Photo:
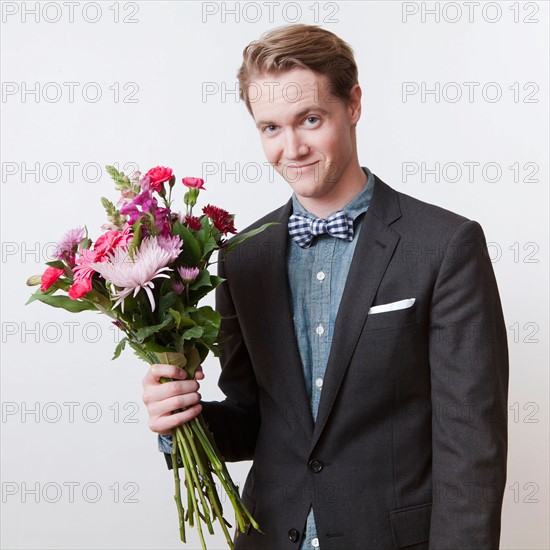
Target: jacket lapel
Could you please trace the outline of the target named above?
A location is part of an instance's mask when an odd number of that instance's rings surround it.
[[[401,216],[396,192],[375,176],[375,184],[370,206],[365,216],[352,261],[336,319],[331,350],[329,357],[310,449],[313,450],[324,428],[367,317],[367,313],[371,306],[378,288],[400,237],[398,233],[387,226]]]
[[[262,244],[263,254],[262,263],[263,301],[266,307],[265,315],[270,321],[270,344],[269,349],[272,356],[265,358],[273,367],[266,369],[267,385],[276,403],[280,405],[283,413],[293,419],[298,417],[308,441],[313,434],[313,420],[305,383],[302,364],[295,333],[287,270],[288,219],[292,211],[292,204],[289,200],[279,211],[273,220],[280,224],[270,228],[261,235],[265,236]],[[285,372],[281,373],[282,368]]]

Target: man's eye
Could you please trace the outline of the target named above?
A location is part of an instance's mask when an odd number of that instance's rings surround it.
[[[277,126],[275,125],[268,125],[263,128],[263,132],[266,133],[273,133],[277,128]]]
[[[315,116],[310,116],[306,118],[306,122],[310,125],[314,125],[318,123],[319,119],[319,117]]]

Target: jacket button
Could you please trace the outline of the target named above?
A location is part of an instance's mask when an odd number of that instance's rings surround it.
[[[295,529],[290,529],[288,532],[289,539],[293,542],[297,542],[299,539],[299,532]]]
[[[315,473],[317,473],[321,471],[323,467],[323,463],[318,460],[314,459],[309,461],[308,465],[310,469],[311,470]]]

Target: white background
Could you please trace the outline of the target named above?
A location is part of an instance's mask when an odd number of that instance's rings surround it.
[[[287,183],[267,170],[255,127],[243,104],[236,100],[236,75],[244,46],[270,28],[293,22],[318,23],[347,40],[355,50],[365,99],[358,132],[359,161],[396,189],[479,221],[485,231],[501,293],[508,331],[511,365],[510,378],[509,469],[503,513],[501,545],[505,549],[548,548],[548,65],[548,2],[482,2],[469,4],[446,2],[362,2],[240,3],[228,2],[105,2],[69,5],[58,2],[2,2],[1,54],[2,87],[2,265],[2,442],[2,548],[46,549],[181,548],[172,496],[172,477],[156,447],[156,436],[149,430],[141,396],[141,379],[147,367],[129,352],[111,363],[116,338],[107,320],[89,312],[75,315],[37,303],[23,307],[31,290],[24,285],[28,276],[42,272],[54,242],[69,228],[85,224],[96,239],[105,220],[99,197],[118,198],[108,176],[94,168],[114,163],[138,165],[144,171],[157,164],[171,166],[178,177],[205,175],[206,166],[211,168],[203,198],[236,213],[239,229],[286,201],[290,193]],[[219,399],[217,362],[209,359],[202,391],[204,399]],[[236,480],[243,483],[250,463],[229,465]],[[209,548],[225,548],[222,535],[209,539]],[[421,96],[422,87],[434,90],[437,82],[441,93]],[[403,98],[403,83],[420,92]],[[419,169],[418,173],[403,177],[403,165]],[[187,548],[200,547],[193,532]],[[419,168],[432,169],[439,163],[438,177]]]

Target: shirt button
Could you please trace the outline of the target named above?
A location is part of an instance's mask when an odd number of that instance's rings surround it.
[[[320,271],[321,272],[318,272],[316,276],[318,281],[322,282],[325,278],[325,276],[324,272]]]
[[[315,380],[315,384],[317,388],[321,389],[323,385],[323,380],[322,378],[318,378]]]
[[[318,538],[314,538],[311,543],[312,543],[313,548],[318,548],[319,546],[319,542]]]
[[[323,334],[325,329],[324,328],[321,323],[315,328],[316,332],[318,335],[322,335]]]

